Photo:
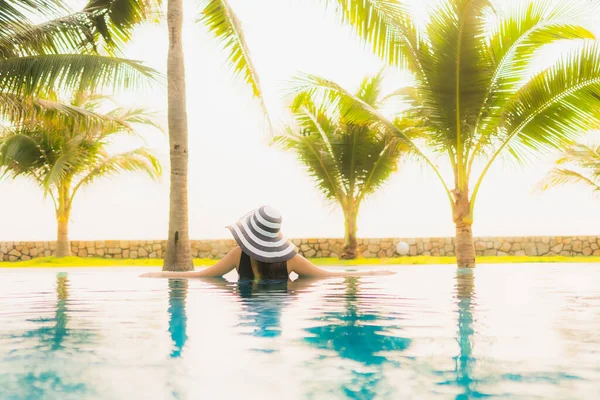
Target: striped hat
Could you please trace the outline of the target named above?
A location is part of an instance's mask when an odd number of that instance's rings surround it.
[[[282,219],[280,212],[269,206],[263,206],[248,213],[234,224],[227,226],[237,243],[246,254],[259,261],[269,263],[288,261],[296,255],[295,246],[281,234],[280,230]]]

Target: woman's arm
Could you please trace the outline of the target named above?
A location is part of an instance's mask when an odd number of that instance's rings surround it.
[[[374,270],[358,272],[348,272],[350,271],[335,272],[324,270],[315,266],[310,261],[298,254],[288,261],[288,266],[291,271],[289,272],[294,272],[300,276],[298,277],[336,277],[359,276],[389,275],[394,274],[395,272],[384,270]]]
[[[241,255],[241,249],[237,247],[233,249],[224,257],[213,266],[196,271],[178,272],[162,271],[143,274],[142,277],[155,277],[178,278],[205,277],[220,277],[228,273],[236,267]]]

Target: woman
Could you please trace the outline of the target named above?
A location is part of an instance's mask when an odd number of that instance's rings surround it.
[[[296,273],[299,277],[325,277],[348,276],[387,275],[394,273],[389,271],[339,272],[326,271],[315,266],[302,256],[296,253],[295,246],[280,233],[282,218],[281,214],[273,208],[268,206],[263,206],[248,213],[234,224],[227,227],[230,231],[238,245],[223,258],[213,266],[198,271],[180,272],[161,272],[144,274],[143,277],[166,277],[170,278],[189,277],[221,277],[236,268],[240,280],[287,280],[292,272]]]

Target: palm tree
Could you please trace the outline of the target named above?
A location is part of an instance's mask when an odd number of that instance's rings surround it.
[[[0,3],[0,116],[13,120],[30,116],[32,96],[45,92],[50,89],[59,90],[94,91],[102,87],[137,87],[155,76],[155,72],[138,62],[117,57],[119,46],[129,38],[132,27],[148,16],[147,0],[90,0],[80,12],[73,12],[64,5],[62,1],[32,0],[25,1],[7,0]],[[59,111],[56,104],[48,101],[35,104],[39,112],[49,109],[54,112]],[[31,18],[42,18],[42,22],[34,23]]]
[[[275,142],[282,148],[295,152],[327,199],[340,205],[345,216],[345,245],[341,258],[348,259],[356,258],[358,249],[357,240],[357,217],[360,205],[366,196],[376,191],[396,169],[401,152],[401,140],[375,124],[356,123],[356,119],[352,119],[357,110],[344,110],[339,107],[340,103],[326,101],[329,99],[315,98],[300,88],[292,104],[291,109],[298,129],[287,127],[287,133],[275,138]],[[383,73],[365,78],[355,96],[375,109],[379,109],[386,98],[380,96]]]
[[[100,96],[79,94],[73,98],[70,107],[79,108],[95,115],[95,123],[91,125],[77,114],[73,114],[69,124],[63,118],[59,120],[51,118],[42,119],[17,125],[5,131],[0,137],[0,163],[5,169],[5,173],[14,177],[25,176],[35,181],[53,201],[58,225],[56,257],[70,256],[70,248],[68,234],[68,225],[74,199],[79,190],[99,179],[123,172],[141,171],[146,173],[152,178],[157,178],[161,172],[160,164],[148,149],[140,148],[117,154],[109,154],[107,149],[115,135],[124,132],[134,134],[133,124],[154,124],[144,110],[136,109],[132,110],[117,108],[105,114],[95,112],[103,103]],[[55,97],[52,101],[59,102]]]
[[[476,199],[487,172],[498,158],[505,155],[523,163],[532,156],[553,149],[565,148],[584,132],[599,126],[600,120],[600,45],[590,40],[594,35],[578,22],[577,17],[584,12],[593,15],[590,6],[578,7],[566,1],[542,0],[513,1],[498,4],[489,0],[445,0],[437,3],[423,29],[419,29],[409,12],[396,0],[329,0],[335,3],[342,19],[353,26],[357,34],[372,45],[373,50],[391,66],[408,69],[414,76],[413,88],[403,93],[429,132],[425,140],[412,140],[372,106],[329,81],[312,78],[305,80],[305,90],[318,90],[343,97],[346,108],[367,112],[381,125],[407,140],[416,154],[433,169],[441,181],[450,205],[456,229],[456,253],[458,267],[475,267],[475,256],[472,229]],[[574,44],[558,54],[557,60],[546,69],[535,71],[538,51],[548,45],[563,39],[570,39]],[[434,156],[445,158],[451,167],[454,179],[447,183],[434,161]]]
[[[564,184],[584,184],[590,187],[594,191],[600,191],[600,144],[592,145],[576,144],[564,152],[561,158],[556,161],[557,167],[551,169],[546,178],[541,181],[538,188],[543,191]]]
[[[167,13],[167,22],[169,33],[169,46],[167,71],[168,89],[168,119],[170,146],[170,206],[168,238],[163,270],[170,271],[179,271],[192,270],[193,266],[188,227],[188,190],[187,186],[188,166],[188,138],[186,104],[184,57],[182,42],[183,7],[182,0],[168,0]],[[206,26],[209,30],[222,44],[228,55],[228,61],[235,74],[241,76],[252,89],[254,96],[261,98],[261,93],[258,78],[254,69],[239,21],[226,0],[204,0],[205,5],[198,21]]]

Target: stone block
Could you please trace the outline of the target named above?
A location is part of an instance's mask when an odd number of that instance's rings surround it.
[[[368,251],[373,253],[377,253],[380,249],[380,247],[378,245],[374,244],[370,244],[368,247]]]
[[[516,251],[515,252],[515,256],[524,256],[526,255],[525,252],[526,251],[520,250]]]
[[[210,244],[204,243],[202,243],[198,245],[198,250],[202,252],[210,252],[210,251],[212,247]]]
[[[129,258],[133,259],[137,259],[138,257],[138,251],[134,250],[132,251],[130,251]]]
[[[152,252],[149,254],[149,258],[153,259],[157,258],[157,254],[156,252]]]
[[[105,241],[95,241],[95,246],[97,249],[101,249],[106,248],[106,244]]]
[[[409,252],[410,256],[416,256],[417,254],[417,246],[415,245],[410,245],[410,249]]]
[[[39,252],[40,251],[36,248],[32,248],[30,251],[30,256],[34,257],[38,256]]]
[[[120,241],[120,244],[119,245],[121,249],[128,249],[130,248],[130,244],[129,241]]]
[[[308,244],[307,244],[302,244],[300,245],[300,249],[302,252],[306,252],[312,249],[311,248]]]
[[[104,256],[105,256],[105,249],[103,248],[97,248],[96,251],[96,255],[101,257]]]
[[[538,255],[536,247],[534,244],[527,244],[524,249],[526,255],[529,256],[536,256]]]
[[[511,250],[512,246],[511,243],[507,242],[504,242],[500,247],[499,251],[500,250],[502,252],[507,253]]]
[[[20,259],[18,257],[13,255],[9,255],[8,258],[9,261],[16,261]]]
[[[125,257],[125,259],[130,257],[130,250],[128,249],[124,249],[126,250],[123,250],[122,255],[124,259]]]
[[[560,243],[551,248],[551,251],[557,254],[559,254],[563,249],[563,245],[564,244]]]
[[[23,255],[21,258],[22,261],[32,260],[30,259],[33,258],[27,255]]]
[[[52,251],[48,249],[49,250],[45,250],[44,252],[44,256],[47,257],[48,257],[52,255]]]
[[[592,254],[593,250],[589,247],[587,247],[583,249],[582,252],[584,256],[588,256]]]
[[[542,237],[541,240],[542,243],[545,244],[549,244],[550,242],[550,238],[548,237]]]
[[[112,255],[121,254],[122,250],[120,248],[116,247],[109,247],[107,253]]]
[[[600,249],[596,249],[598,250],[594,250],[593,253],[594,256],[600,256]]]
[[[80,257],[87,257],[88,255],[88,253],[86,249],[80,249],[78,255]]]
[[[547,244],[539,242],[536,246],[537,251],[537,255],[541,256],[549,252],[550,251],[550,247],[549,244]]]
[[[496,256],[497,254],[497,250],[495,249],[486,249],[483,253],[484,256]]]
[[[9,256],[21,257],[21,252],[16,249],[13,249],[8,252]]]
[[[583,248],[583,245],[581,241],[579,240],[577,240],[572,243],[572,250],[575,252],[581,252]]]
[[[475,249],[478,250],[485,250],[487,248],[486,243],[481,241],[477,241],[475,244]]]

